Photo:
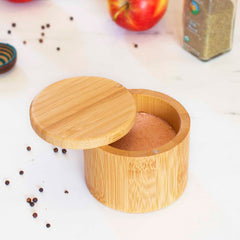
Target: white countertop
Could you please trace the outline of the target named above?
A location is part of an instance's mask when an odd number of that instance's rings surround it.
[[[233,51],[206,63],[200,61],[181,48],[180,43],[182,1],[170,1],[168,12],[162,21],[150,31],[142,33],[128,32],[114,24],[109,17],[106,0],[39,0],[25,4],[14,4],[1,0],[0,5],[0,42],[7,42],[14,45],[19,53],[16,66],[9,72],[0,76],[0,144],[1,148],[0,167],[0,239],[12,240],[17,238],[26,240],[51,239],[85,240],[90,239],[119,240],[138,239],[191,240],[240,239],[239,217],[240,213],[240,53],[240,13],[237,17]],[[30,127],[29,108],[31,101],[38,92],[48,85],[64,78],[86,75],[106,77],[119,82],[128,88],[148,88],[165,93],[179,100],[188,111],[191,117],[191,145],[188,187],[182,197],[169,207],[156,212],[145,214],[126,214],[107,208],[95,200],[88,191],[84,181],[83,160],[82,151],[69,151],[66,155],[53,153],[52,146],[40,139]],[[37,196],[39,200],[35,208],[30,208],[25,201],[27,196]],[[51,23],[51,27],[45,30],[44,44],[39,43],[41,24]],[[39,218],[33,220],[32,211],[38,211]],[[37,191],[41,185],[45,189],[42,194]],[[17,173],[22,169],[26,172],[22,177]],[[9,187],[4,184],[6,178],[11,181]],[[52,227],[46,230],[45,223],[50,222]],[[31,153],[25,150],[29,144],[32,148]],[[16,22],[17,28],[11,28],[11,22]],[[74,16],[74,21],[69,20],[69,16]],[[134,48],[133,43],[138,43],[138,48]],[[12,31],[11,35],[6,34],[8,30]],[[65,188],[70,192],[64,195]],[[60,47],[61,51],[56,51],[56,47]],[[27,44],[22,44],[25,39]]]

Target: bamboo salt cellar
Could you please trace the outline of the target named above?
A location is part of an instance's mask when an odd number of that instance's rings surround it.
[[[94,77],[77,77],[58,82],[46,88],[33,100],[30,111],[31,124],[38,135],[50,143],[56,146],[73,149],[84,149],[84,167],[86,184],[92,195],[103,204],[117,210],[134,213],[142,213],[157,210],[167,206],[180,197],[186,187],[188,176],[189,140],[190,120],[188,113],[180,103],[168,96],[161,93],[148,90],[128,90],[116,82],[106,79]],[[152,114],[163,119],[173,127],[177,134],[170,142],[151,150],[145,151],[128,151],[115,148],[108,145],[124,136],[133,126],[137,112],[143,112]]]

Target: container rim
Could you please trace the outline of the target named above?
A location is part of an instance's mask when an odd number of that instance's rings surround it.
[[[180,126],[178,131],[176,135],[172,140],[165,144],[159,147],[152,150],[142,151],[130,151],[119,149],[109,145],[101,147],[98,147],[102,150],[110,153],[116,155],[132,157],[147,157],[156,155],[167,152],[168,151],[172,149],[178,145],[189,135],[190,129],[190,117],[187,111],[186,110],[178,101],[167,95],[159,92],[145,89],[128,89],[131,94],[136,95],[143,95],[153,97],[165,102],[173,108],[174,108],[178,115],[180,120]]]

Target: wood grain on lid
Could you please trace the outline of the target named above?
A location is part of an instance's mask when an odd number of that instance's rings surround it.
[[[30,112],[31,123],[33,128],[39,136],[51,144],[61,147],[73,149],[87,149],[107,145],[121,138],[131,129],[134,124],[136,116],[136,109],[135,100],[128,90],[118,83],[108,79],[97,77],[77,77],[67,79],[54,83],[43,90],[33,101],[31,105]]]

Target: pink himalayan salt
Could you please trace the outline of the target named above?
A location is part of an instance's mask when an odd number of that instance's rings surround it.
[[[127,135],[115,142],[110,145],[123,150],[134,151],[140,151],[153,150],[170,141],[176,136],[175,130],[164,120],[151,114],[141,112],[137,114],[136,121],[133,127]]]

